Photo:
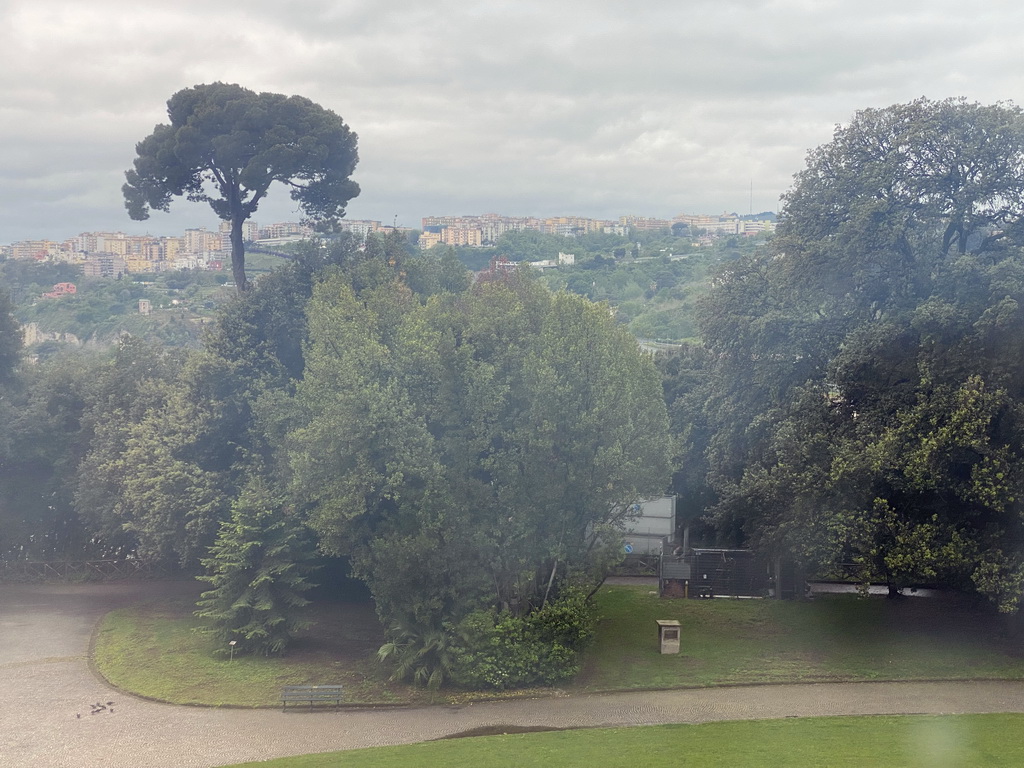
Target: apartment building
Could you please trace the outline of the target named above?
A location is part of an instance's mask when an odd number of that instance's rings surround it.
[[[219,250],[226,251],[231,251],[230,235],[231,231],[231,223],[227,221],[222,221],[218,227],[218,233],[220,237],[220,246]],[[243,240],[247,242],[252,242],[259,239],[259,228],[258,223],[252,220],[246,220],[242,225],[242,232]]]
[[[115,278],[121,275],[127,274],[127,265],[124,259],[118,256],[111,254],[95,254],[83,262],[83,275],[90,277],[104,277]]]
[[[61,252],[61,245],[57,242],[46,240],[34,240],[30,241],[22,241],[11,244],[11,259],[23,259],[46,260],[54,257]]]
[[[265,227],[259,227],[257,240],[269,240],[296,237],[309,237],[314,233],[311,227],[295,222],[283,222],[271,224]]]
[[[208,231],[205,227],[196,229],[186,229],[183,236],[183,249],[185,254],[194,255],[203,255],[220,252],[222,248],[222,242],[221,233]]]
[[[341,230],[349,232],[354,236],[360,239],[365,239],[368,234],[380,231],[382,228],[380,221],[366,220],[351,220],[343,219],[340,223]]]
[[[552,217],[541,219],[534,217],[512,217],[490,213],[477,216],[428,216],[421,219],[423,234],[420,239],[420,246],[426,248],[440,242],[452,245],[489,245],[494,243],[504,234],[511,231],[531,230],[568,237],[574,237],[588,232],[601,231],[606,222],[582,217]]]
[[[635,230],[648,231],[653,231],[671,228],[673,221],[662,219],[648,217],[632,216],[621,216],[618,222],[620,226]]]

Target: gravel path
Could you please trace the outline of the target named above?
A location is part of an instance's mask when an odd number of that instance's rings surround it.
[[[513,726],[577,727],[635,725],[829,715],[932,713],[1024,712],[1024,682],[874,683],[760,686],[647,693],[632,693],[481,703],[466,706],[327,712],[209,709],[174,706],[145,701],[112,690],[92,673],[87,662],[88,645],[95,622],[104,612],[133,601],[158,597],[167,585],[144,583],[108,585],[0,585],[0,764],[38,768],[207,767],[304,753],[417,742],[486,727]],[[107,707],[92,715],[96,703]]]

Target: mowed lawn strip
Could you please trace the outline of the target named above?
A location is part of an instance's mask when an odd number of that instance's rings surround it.
[[[1024,663],[1004,619],[991,613],[924,598],[898,600],[834,596],[803,603],[760,600],[661,600],[646,586],[606,586],[596,595],[601,619],[595,643],[587,652],[580,676],[565,688],[577,692],[813,681],[957,679],[1023,679]],[[133,607],[111,613],[101,622],[93,657],[100,672],[121,689],[173,703],[246,706],[276,706],[281,686],[292,684],[345,684],[351,703],[414,703],[477,698],[481,695],[442,691],[437,697],[387,681],[387,671],[377,663],[375,653],[384,637],[371,605],[364,603],[315,603],[309,612],[315,623],[283,658],[218,655],[209,638],[195,630],[200,626],[187,599]],[[681,654],[661,655],[658,647],[656,619],[678,619],[681,626]]]
[[[862,680],[958,679],[1019,679],[1024,677],[1024,663],[1005,617],[941,599],[909,598],[892,601],[880,597],[864,599],[853,595],[820,597],[810,602],[724,599],[706,600],[662,600],[648,587],[618,586],[604,588],[596,595],[601,616],[596,641],[587,654],[576,688],[591,691],[736,684]],[[659,648],[656,619],[678,620],[681,626],[679,655],[662,655]]]
[[[311,755],[245,764],[232,768],[423,768],[441,766],[448,768],[551,768],[632,768],[639,765],[648,768],[753,768],[783,766],[790,768],[954,768],[998,768],[1024,765],[1024,742],[1015,736],[1024,726],[1024,714],[999,714],[995,715],[838,717],[567,731],[480,737]]]
[[[173,600],[116,610],[104,616],[97,633],[92,656],[97,669],[116,687],[144,696],[173,703],[218,706],[279,706],[282,685],[343,684],[352,703],[404,701],[406,697],[397,694],[376,662],[374,652],[380,642],[372,607],[330,604],[323,606],[323,620],[295,644],[293,651],[282,658],[218,653],[210,637],[198,631],[202,623],[192,615],[194,604],[187,600]],[[338,617],[346,617],[360,624],[346,629]],[[368,623],[372,639],[364,638]]]

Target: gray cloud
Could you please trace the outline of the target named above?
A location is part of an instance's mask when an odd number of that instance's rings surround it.
[[[859,110],[917,98],[961,95],[983,102],[1016,99],[1023,85],[1019,37],[1024,28],[1024,9],[1002,0],[969,6],[949,1],[697,0],[673,4],[613,0],[584,4],[562,0],[505,2],[310,0],[290,5],[268,0],[152,4],[117,0],[12,0],[0,14],[0,242],[41,237],[63,238],[86,229],[165,232],[217,224],[207,208],[181,201],[141,225],[126,219],[119,189],[137,142],[164,118],[165,100],[178,89],[215,80],[241,83],[252,89],[304,94],[342,115],[360,137],[362,195],[349,206],[349,216],[416,224],[422,214],[497,211],[510,214],[669,215],[683,211],[747,210],[752,192],[755,210],[773,209],[810,148],[828,140],[834,126]],[[257,216],[261,222],[295,218],[293,203],[282,192],[268,199]]]

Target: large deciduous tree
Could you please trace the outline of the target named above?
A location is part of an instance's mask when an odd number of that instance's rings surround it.
[[[167,211],[173,197],[184,195],[191,201],[207,202],[220,218],[231,223],[232,265],[235,282],[241,292],[248,286],[244,268],[243,223],[251,217],[275,181],[291,187],[291,196],[312,221],[331,223],[344,214],[347,202],[359,194],[359,187],[350,178],[357,162],[357,138],[339,116],[303,97],[252,91],[235,84],[215,83],[198,85],[175,93],[168,101],[169,124],[157,124],[152,134],[138,143],[134,168],[126,172],[127,183],[123,187],[126,208],[133,219],[145,220],[151,209]]]
[[[311,504],[310,522],[329,551],[351,554],[356,572],[367,580],[398,649],[431,655],[441,665],[454,626],[478,608],[524,618],[567,596],[572,585],[595,587],[610,546],[619,551],[616,526],[633,502],[662,493],[668,483],[671,448],[657,373],[632,337],[614,321],[605,307],[568,294],[553,294],[523,275],[478,285],[466,294],[438,294],[421,305],[403,284],[388,282],[356,291],[347,277],[340,275],[319,285],[309,308],[309,343],[305,376],[297,388],[288,445],[297,491]]]
[[[703,426],[709,480],[718,501],[713,510],[720,531],[736,534],[768,554],[790,553],[807,560],[841,557],[859,564],[863,578],[888,582],[893,589],[912,581],[929,581],[974,588],[1011,610],[1020,598],[1024,565],[1023,479],[1017,467],[1024,452],[1024,370],[1021,342],[1024,319],[1024,114],[1011,104],[984,106],[959,100],[920,101],[860,112],[827,144],[812,151],[785,200],[777,236],[769,251],[730,264],[702,306],[702,332],[711,363],[690,383],[675,375],[680,405]]]

